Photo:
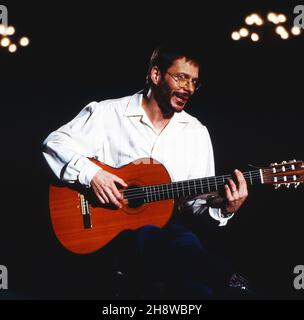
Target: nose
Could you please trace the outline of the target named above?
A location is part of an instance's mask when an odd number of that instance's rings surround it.
[[[184,88],[186,90],[191,94],[192,94],[194,93],[196,88],[195,89],[195,84],[193,84],[193,82],[189,80],[185,85]]]

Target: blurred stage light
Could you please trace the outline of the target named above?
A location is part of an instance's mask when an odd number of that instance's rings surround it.
[[[283,14],[279,14],[277,17],[278,21],[281,23],[287,22],[286,21],[287,19],[285,15]]]
[[[259,26],[263,24],[263,20],[261,18],[258,14],[254,13],[253,15],[252,13],[252,16],[254,23],[255,24]]]
[[[15,32],[15,28],[12,26],[8,26],[6,29],[6,35],[13,35]]]
[[[275,30],[277,34],[282,35],[280,34],[286,33],[286,30],[283,26],[279,25],[281,26],[277,26]]]
[[[242,37],[247,37],[249,34],[249,32],[247,28],[241,28],[239,31],[239,35]]]
[[[8,47],[10,44],[10,39],[7,37],[3,37],[5,38],[2,38],[0,43],[2,47]]]
[[[248,25],[253,25],[254,21],[253,17],[252,16],[251,14],[249,17],[248,15],[245,19],[245,23]]]
[[[17,48],[18,47],[14,44],[12,44],[8,47],[8,51],[12,53],[16,52]]]
[[[289,35],[287,31],[284,27],[280,25],[281,26],[276,27],[275,32],[276,30],[276,33],[280,35],[281,38],[285,40],[289,38]]]
[[[11,53],[17,52],[18,46],[24,47],[28,46],[30,42],[28,37],[23,37],[19,40],[17,39],[15,35],[16,31],[15,27],[11,25],[7,26],[3,24],[0,24],[0,52],[8,50],[7,51]],[[2,50],[5,49],[7,49],[6,50]]]
[[[231,38],[236,41],[240,39],[241,37],[239,33],[240,32],[235,31],[231,34]]]
[[[289,36],[288,32],[284,32],[280,34],[281,38],[285,40],[289,38]]]
[[[302,33],[300,27],[292,26],[292,21],[288,22],[288,18],[286,14],[282,13],[269,12],[263,17],[257,13],[253,13],[246,16],[244,20],[248,28],[241,26],[238,32],[234,31],[230,37],[234,40],[244,40],[249,34],[251,41],[255,42],[259,41],[262,36],[264,42],[269,40],[273,35],[271,35],[272,30],[280,36],[279,40],[280,39],[286,40],[292,38],[294,36],[298,36]],[[260,27],[264,24],[272,25],[272,29]],[[273,39],[278,39],[278,37],[272,37]],[[270,37],[268,37],[269,31],[270,33]]]
[[[256,20],[256,25],[260,26],[264,24],[264,22],[261,17],[257,15]]]
[[[247,25],[251,25],[255,24],[259,26],[263,24],[264,23],[262,19],[258,14],[254,13],[250,15],[245,18],[245,22]]]
[[[268,13],[267,17],[268,21],[273,22],[271,23],[278,24],[280,22],[277,15],[273,12],[269,12],[271,13]]]
[[[251,36],[251,40],[255,42],[259,41],[259,35],[256,33],[252,33]]]
[[[296,36],[299,35],[300,35],[301,31],[301,29],[299,27],[295,26],[293,28],[292,26],[291,33]]]
[[[22,37],[19,42],[21,46],[23,46],[24,47],[29,45],[29,39],[26,37]]]

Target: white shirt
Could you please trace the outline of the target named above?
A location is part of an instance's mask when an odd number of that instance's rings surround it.
[[[207,177],[215,175],[213,149],[207,128],[199,122],[199,120],[185,112],[175,113],[161,133],[157,134],[142,105],[143,94],[137,93],[132,96],[90,103],[71,121],[50,134],[43,143],[45,148],[43,154],[49,165],[59,179],[71,183],[78,181],[89,188],[91,179],[101,168],[92,162],[87,157],[94,158],[110,166],[118,168],[140,158],[150,157],[162,163],[170,174],[172,181],[176,181]],[[215,219],[220,221],[220,225],[226,225],[228,218],[222,217],[220,209],[209,208],[209,214]],[[206,206],[206,200],[198,199],[192,202],[192,211],[201,209],[202,205]]]

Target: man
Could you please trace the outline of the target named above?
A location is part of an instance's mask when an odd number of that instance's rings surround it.
[[[113,167],[120,167],[139,158],[150,157],[162,163],[168,171],[173,181],[200,178],[214,175],[213,149],[207,128],[184,110],[190,98],[200,86],[199,75],[200,67],[198,58],[188,49],[169,45],[156,48],[151,58],[147,76],[147,89],[128,97],[91,103],[84,108],[72,121],[50,134],[44,142],[44,155],[48,163],[58,178],[69,183],[79,182],[91,189],[102,204],[112,203],[121,208],[122,196],[117,186],[128,187],[121,178],[102,169],[90,161],[88,157],[94,158]],[[161,229],[151,226],[143,227],[136,231],[137,244],[148,275],[154,273],[158,277],[166,279],[179,292],[190,297],[213,298],[213,283],[210,279],[218,277],[212,273],[205,249],[197,236],[181,224],[170,222],[165,228]],[[247,197],[247,185],[242,173],[235,169],[235,183],[231,178],[226,183],[224,197],[197,198],[193,199],[185,198],[180,200],[177,207],[181,211],[193,211],[201,213],[206,211],[223,226],[241,206]],[[176,297],[183,297],[177,293]]]

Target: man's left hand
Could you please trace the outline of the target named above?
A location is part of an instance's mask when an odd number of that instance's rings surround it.
[[[228,179],[228,183],[224,185],[225,189],[226,200],[224,203],[222,209],[223,209],[225,213],[233,213],[237,211],[242,205],[246,199],[248,195],[247,184],[242,172],[236,169],[234,171],[236,179],[236,184],[232,179]]]

